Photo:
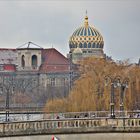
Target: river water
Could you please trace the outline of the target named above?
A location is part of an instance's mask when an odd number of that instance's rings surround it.
[[[68,134],[62,135],[54,135],[57,137],[61,140],[140,140],[140,133],[96,133],[92,134],[91,133],[87,134],[70,134],[66,135]],[[35,135],[33,136],[29,136],[13,137],[8,137],[0,138],[0,140],[51,140],[52,136],[53,135]]]

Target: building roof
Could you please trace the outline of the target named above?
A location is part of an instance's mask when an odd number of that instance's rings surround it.
[[[44,49],[42,47],[32,42],[28,42],[24,44],[17,48],[18,50],[25,49]]]
[[[49,48],[51,49],[46,49],[42,50],[42,64],[40,68],[40,71],[45,72],[65,72],[69,71],[69,60],[54,48]]]
[[[16,49],[4,48],[0,48],[0,64],[13,64],[17,65],[17,57],[18,57]]]
[[[69,72],[70,68],[69,67],[70,63],[68,58],[67,58],[62,54],[54,48],[44,49],[37,45],[31,42],[29,42],[25,44],[16,49],[12,49],[0,48],[0,65],[2,66],[2,70],[5,71],[16,71],[16,66],[18,66],[18,51],[16,50],[28,49],[41,49],[42,63],[39,70],[40,72],[51,73],[60,73]]]

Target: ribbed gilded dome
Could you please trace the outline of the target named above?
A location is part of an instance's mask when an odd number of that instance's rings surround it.
[[[102,35],[99,32],[99,31],[94,28],[95,27],[89,26],[88,22],[88,18],[89,17],[85,16],[85,20],[84,25],[75,30],[71,37],[70,36],[69,45],[71,52],[76,48],[78,47],[82,49],[83,50],[88,49],[88,50],[92,49],[90,50],[97,49],[103,49],[104,42],[103,39]]]

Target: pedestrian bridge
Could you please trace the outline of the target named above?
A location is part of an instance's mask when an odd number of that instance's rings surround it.
[[[88,118],[76,118],[50,119],[41,120],[33,121],[24,121],[10,122],[6,122],[0,123],[0,136],[13,136],[26,135],[45,134],[60,134],[83,133],[87,133],[114,132],[140,132],[140,118],[117,118],[113,119],[109,118],[90,118],[86,117]]]

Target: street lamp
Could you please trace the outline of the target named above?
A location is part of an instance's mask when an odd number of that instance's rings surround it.
[[[115,118],[115,97],[114,99],[115,95],[114,89],[119,86],[119,81],[120,81],[118,76],[114,77],[109,76],[111,75],[106,75],[108,76],[105,76],[105,84],[108,85],[111,81],[111,87],[110,100],[110,112],[111,116],[109,117],[114,118]]]
[[[5,120],[6,122],[9,121],[9,93],[10,91],[8,87],[7,89],[4,83],[2,83],[0,89],[1,87],[1,91],[3,95],[5,91],[6,95],[4,96],[6,96],[5,105]]]
[[[13,81],[14,83],[13,74],[12,75],[10,74],[6,74],[8,75],[3,75],[2,74],[0,83],[1,93],[4,94],[5,93],[6,100],[5,101],[5,121],[8,122],[9,120],[9,110],[10,108],[9,107],[10,93],[12,93],[14,88],[14,84]]]
[[[128,88],[129,80],[128,78],[124,78],[122,81],[120,78],[119,82],[120,81],[119,85],[120,84],[121,91],[120,92],[120,116],[123,117],[124,117],[124,93],[126,88]]]
[[[12,85],[12,87],[8,87],[8,88],[5,87],[6,90],[5,92],[6,92],[6,104],[5,105],[6,106],[6,112],[5,113],[6,113],[6,117],[5,120],[7,122],[9,121],[10,107],[9,105],[10,105],[10,98],[9,98],[11,93],[12,94],[14,92],[14,86]],[[13,79],[12,79],[13,80]],[[12,82],[13,82],[13,81]]]
[[[5,121],[8,122],[9,120],[9,88],[6,92],[6,117]]]
[[[69,75],[70,76],[69,79],[69,93],[71,91],[72,85],[72,83],[73,73],[72,68],[73,70],[72,65],[73,67],[72,62],[73,64],[72,59],[72,53],[70,52],[69,62],[70,66],[70,70]]]
[[[121,90],[120,95],[120,116],[123,117],[124,115],[124,92],[125,90],[128,86],[129,80],[128,78],[124,78],[124,79],[119,76],[113,77],[110,76],[110,75],[106,75],[108,76],[105,76],[105,84],[108,85],[110,80],[111,84],[111,93],[110,100],[110,104],[111,118],[115,118],[115,98],[114,100],[115,94],[114,89],[118,87],[120,87]]]

